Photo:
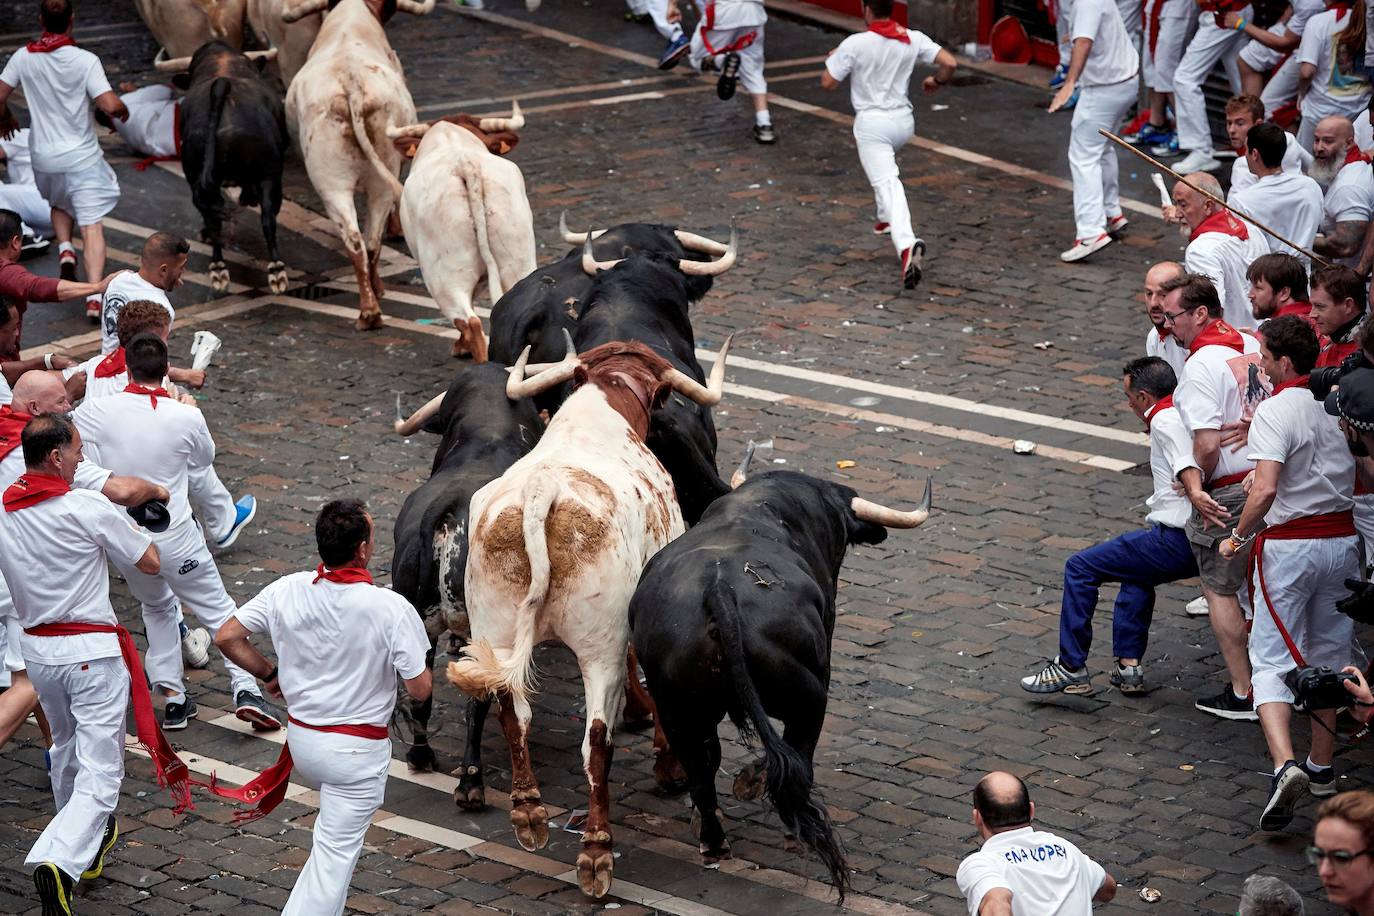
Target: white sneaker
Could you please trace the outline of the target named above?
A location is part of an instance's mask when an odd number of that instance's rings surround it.
[[[1185,613],[1191,617],[1205,617],[1209,615],[1209,608],[1204,596],[1200,596],[1185,605]]]
[[[1203,171],[1216,171],[1220,166],[1220,162],[1210,149],[1191,150],[1185,158],[1173,166],[1174,170],[1180,174],[1185,175],[1189,173]]]
[[[1129,223],[1128,219],[1122,213],[1114,217],[1110,217],[1107,221],[1106,229],[1109,235],[1114,235],[1125,229]]]
[[[181,640],[184,663],[194,668],[205,668],[209,662],[209,649],[212,642],[207,630],[203,628],[187,628]]]
[[[1078,239],[1071,248],[1061,253],[1060,260],[1066,262],[1075,262],[1081,260],[1111,244],[1113,240],[1107,233],[1103,232],[1093,239]]]

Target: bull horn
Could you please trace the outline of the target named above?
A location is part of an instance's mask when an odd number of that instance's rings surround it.
[[[155,69],[159,72],[170,73],[183,72],[189,69],[192,57],[180,57],[172,59],[158,59],[154,61]]]
[[[411,436],[421,428],[438,410],[446,394],[442,393],[437,395],[416,411],[409,418],[401,419],[400,414],[400,394],[397,395],[398,418],[394,424],[394,429],[397,434],[403,436]]]
[[[423,137],[432,125],[429,123],[418,123],[402,126],[386,127],[386,135],[389,139],[414,138]]]
[[[684,249],[707,254],[717,257],[725,254],[728,250],[726,245],[704,236],[678,229],[673,233]]]
[[[276,59],[279,50],[275,47],[271,47],[265,50],[259,50],[243,52],[245,57],[251,60],[263,60],[270,61]]]
[[[560,215],[559,231],[566,244],[583,244],[589,236],[594,239],[599,237],[604,234],[607,230],[595,230],[584,233],[575,233],[570,231],[567,225],[566,218],[566,209]]]
[[[748,470],[756,451],[757,445],[753,440],[749,440],[747,447],[746,452],[742,461],[730,478],[730,484],[732,489],[736,489],[747,480]]]
[[[851,504],[852,512],[861,520],[871,522],[892,528],[915,528],[923,524],[929,517],[932,499],[932,480],[928,476],[923,501],[920,507],[911,511],[903,511],[884,506],[858,497],[853,498]]]
[[[692,276],[716,276],[723,273],[733,266],[737,258],[738,250],[737,231],[732,225],[730,240],[725,252],[717,260],[709,262],[701,262],[684,259],[679,261],[679,268],[684,274]]]
[[[597,261],[593,253],[591,241],[595,237],[595,233],[589,231],[584,237],[583,243],[582,268],[589,276],[595,276],[598,271],[608,270],[620,263],[624,258],[606,261]]]
[[[483,131],[519,131],[525,124],[525,120],[517,100],[512,100],[512,110],[509,118],[484,117],[479,119],[479,128]]]
[[[727,356],[734,336],[733,332],[726,339],[717,355],[706,385],[702,385],[690,376],[675,368],[667,369],[659,379],[686,397],[701,405],[709,407],[718,404],[722,398]]]
[[[581,365],[570,334],[565,327],[564,332],[566,344],[565,358],[560,362],[532,377],[526,378],[526,369],[531,351],[531,347],[527,346],[511,370],[506,387],[506,396],[512,400],[534,396],[563,383],[572,378],[576,370]]]
[[[286,23],[293,23],[305,17],[324,10],[329,6],[329,0],[304,0],[294,5],[287,5],[283,7],[281,15],[282,21]]]
[[[403,12],[418,16],[430,13],[433,10],[436,0],[396,0],[396,8],[398,12]]]

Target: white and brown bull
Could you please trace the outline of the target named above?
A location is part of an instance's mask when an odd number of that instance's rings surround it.
[[[209,41],[220,40],[237,50],[242,48],[246,5],[249,0],[135,0],[136,10],[168,58],[189,57],[200,47]]]
[[[510,118],[468,118],[455,124],[444,121],[390,129],[387,135],[402,144],[413,144],[413,159],[401,198],[400,217],[409,248],[419,263],[426,287],[460,335],[453,348],[453,356],[469,354],[479,363],[487,360],[487,341],[472,301],[484,278],[493,305],[512,286],[536,268],[533,219],[520,167],[492,152],[512,145],[487,136],[511,135],[525,123],[516,102]]]
[[[246,16],[248,24],[260,44],[278,50],[277,63],[283,86],[289,87],[296,74],[303,66],[308,58],[310,50],[320,30],[324,16],[323,12],[315,12],[288,23],[283,18],[283,11],[286,5],[285,0],[247,0]]]
[[[447,675],[453,684],[473,697],[496,697],[512,760],[511,818],[518,841],[529,851],[548,843],[548,820],[529,756],[530,697],[534,689],[533,647],[543,640],[559,639],[576,654],[586,696],[586,729],[582,749],[590,799],[577,868],[581,888],[598,898],[609,892],[613,874],[608,778],[613,747],[611,730],[621,712],[627,675],[628,606],[645,563],[685,529],[670,476],[644,444],[652,409],[674,391],[708,407],[720,401],[730,340],[726,340],[705,386],[639,343],[612,342],[575,356],[570,345],[564,360],[527,379],[528,347],[513,369],[506,392],[512,397],[530,396],[571,380],[575,386],[533,450],[473,496],[469,511],[469,552],[464,586],[473,638],[460,661],[449,664]]]
[[[286,95],[287,118],[298,140],[308,174],[331,221],[336,225],[356,274],[360,295],[359,330],[382,327],[380,301],[384,289],[378,269],[383,229],[403,190],[399,180],[401,156],[387,137],[387,128],[416,122],[415,107],[399,60],[387,40],[383,26],[394,10],[423,16],[433,10],[434,0],[342,0],[327,13],[306,63],[292,81]],[[283,10],[283,19],[289,23],[327,8],[330,0],[300,0]],[[361,189],[366,201],[366,223],[360,230],[354,195]]]

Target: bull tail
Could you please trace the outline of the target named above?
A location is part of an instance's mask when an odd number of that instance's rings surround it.
[[[356,140],[362,153],[383,180],[388,183],[397,199],[401,197],[403,188],[400,182],[382,160],[377,152],[367,131],[362,112],[357,101],[359,91],[355,81],[345,92],[350,119]]]
[[[537,686],[537,674],[533,662],[538,616],[548,596],[551,576],[545,524],[560,491],[558,480],[553,475],[535,474],[522,490],[523,514],[522,532],[530,571],[530,581],[526,596],[515,610],[515,631],[513,644],[508,654],[501,654],[484,638],[463,648],[464,659],[449,666],[448,679],[461,690],[480,699],[502,692],[508,693],[518,705],[528,705],[530,695]]]
[[[488,290],[494,305],[505,292],[496,260],[490,247],[486,214],[483,175],[482,169],[474,166],[471,158],[459,157],[458,164],[466,189],[469,205],[472,215],[478,249],[486,270]]]
[[[840,896],[841,903],[851,884],[843,850],[827,812],[815,797],[812,764],[781,738],[770,721],[749,673],[735,593],[718,579],[705,595],[706,610],[716,624],[727,675],[750,725],[763,745],[766,763],[766,791],[783,824],[820,858]]]
[[[209,92],[209,123],[206,137],[204,155],[201,165],[201,173],[199,177],[200,187],[205,188],[218,187],[218,182],[215,176],[215,166],[217,135],[222,115],[232,84],[228,78],[218,76],[211,84]]]

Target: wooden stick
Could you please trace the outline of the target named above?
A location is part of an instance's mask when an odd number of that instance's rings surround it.
[[[1293,242],[1251,217],[1234,208],[1221,199],[1209,193],[1146,153],[1136,148],[1116,135],[1105,129],[1099,129],[1099,133],[1112,142],[1143,159],[1155,168],[1168,174],[1181,183],[1250,224],[1255,226],[1287,246],[1307,256],[1313,261],[1325,267],[1331,267],[1333,262]]]

